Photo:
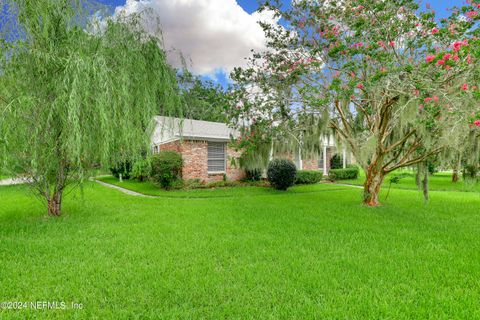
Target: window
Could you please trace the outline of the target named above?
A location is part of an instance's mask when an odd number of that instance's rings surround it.
[[[217,172],[226,172],[226,154],[225,150],[226,144],[217,142],[208,142],[208,172],[216,173]]]
[[[324,169],[324,154],[323,150],[321,150],[319,155],[318,162],[318,167],[320,171],[323,171]]]

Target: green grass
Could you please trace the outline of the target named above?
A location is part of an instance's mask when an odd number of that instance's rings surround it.
[[[480,183],[476,183],[468,181],[464,181],[463,179],[456,183],[451,183],[452,173],[441,172],[429,177],[429,189],[433,191],[450,191],[473,192],[480,192]],[[390,178],[394,176],[405,175],[405,178],[400,179],[399,183],[392,183],[391,188],[399,189],[416,190],[417,188],[415,180],[415,173],[408,171],[396,171],[386,177],[382,187],[388,188],[390,183]],[[356,185],[363,185],[365,178],[365,174],[361,171],[359,178],[355,180],[348,180],[338,181],[341,183]]]
[[[263,188],[242,188],[228,189],[232,196],[224,196],[225,190],[200,190],[209,193],[209,198],[190,199],[191,191],[176,191],[177,197],[153,199],[134,197],[89,182],[82,191],[75,192],[65,200],[64,216],[58,219],[46,218],[42,206],[28,194],[24,186],[0,187],[0,301],[61,301],[83,303],[83,310],[30,311],[0,310],[0,319],[46,318],[51,319],[378,319],[480,319],[480,195],[473,193],[449,192],[432,192],[431,204],[424,205],[422,195],[418,191],[394,190],[383,207],[373,209],[361,206],[361,189],[331,185],[319,185],[293,188],[286,192],[276,192]]]

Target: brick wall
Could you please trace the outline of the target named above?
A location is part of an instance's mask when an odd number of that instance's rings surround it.
[[[307,159],[303,159],[302,164],[303,170],[317,170],[319,169],[318,164],[318,156],[312,156]]]
[[[208,174],[208,141],[200,141],[186,140],[184,141],[176,141],[167,143],[161,145],[161,150],[170,150],[178,152],[182,155],[183,163],[182,176],[184,180],[195,179],[199,179],[206,182],[218,181],[223,180],[223,173],[217,174]],[[231,163],[231,158],[238,157],[238,154],[232,149],[227,146],[227,153],[226,174],[228,180],[239,180],[244,177],[244,171],[238,168],[235,168]]]

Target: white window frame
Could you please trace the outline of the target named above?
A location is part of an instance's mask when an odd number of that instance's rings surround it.
[[[225,142],[216,142],[208,141],[207,144],[207,170],[208,174],[221,174],[226,173],[227,150]],[[210,150],[210,146],[213,145],[220,145],[220,143],[223,147],[223,157],[224,158],[216,157],[211,158]],[[212,160],[223,160],[223,170],[219,171],[218,170],[212,171],[210,169],[209,161],[211,161]]]

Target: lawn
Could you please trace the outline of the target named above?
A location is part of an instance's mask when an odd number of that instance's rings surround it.
[[[135,197],[90,182],[65,200],[65,215],[58,219],[45,218],[43,209],[36,199],[31,197],[24,186],[0,187],[0,301],[64,301],[69,305],[73,302],[83,304],[83,310],[0,310],[0,318],[11,319],[39,318],[80,319],[368,319],[480,319],[480,196],[472,192],[432,192],[432,202],[425,206],[420,192],[409,190],[394,190],[383,207],[373,209],[360,206],[361,189],[324,184],[294,188],[284,193],[256,187],[228,189],[230,196],[225,196],[225,190],[200,190],[209,193],[209,197],[189,198],[192,191],[175,191],[176,197],[154,199]]]
[[[429,177],[429,189],[435,191],[450,191],[473,192],[480,192],[480,183],[476,183],[468,181],[464,181],[463,179],[456,183],[452,183],[452,173],[440,172]],[[414,190],[418,189],[415,180],[415,174],[411,171],[400,171],[400,170],[388,175],[385,179],[383,186],[384,188],[388,188],[390,184],[390,178],[396,176],[403,176],[398,183],[392,183],[390,188]],[[355,180],[349,180],[339,181],[342,183],[356,185],[363,185],[366,177],[362,171],[359,178]]]

